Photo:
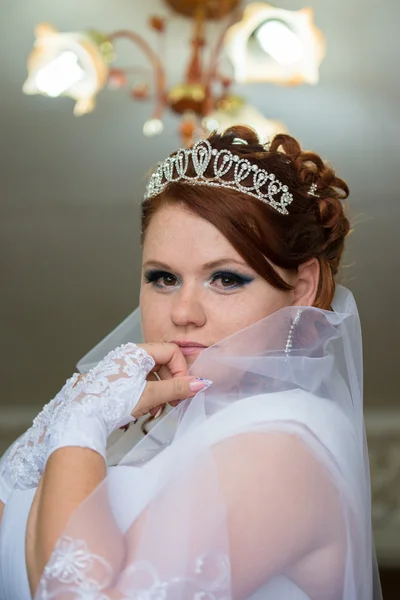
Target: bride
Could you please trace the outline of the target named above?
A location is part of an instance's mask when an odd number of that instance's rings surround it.
[[[52,599],[73,600],[370,600],[381,597],[371,532],[369,474],[362,408],[361,336],[357,309],[350,291],[334,284],[349,227],[342,202],[348,195],[348,187],[317,154],[306,152],[288,135],[277,135],[267,148],[248,127],[236,127],[173,154],[157,167],[150,179],[142,208],[143,261],[140,306],[117,331],[125,343],[113,348],[114,335],[95,348],[96,365],[85,375],[75,374],[36,418],[31,428],[8,449],[0,464],[0,597],[4,600]],[[131,439],[137,419],[147,414],[156,415],[165,407],[164,415],[141,441]],[[128,425],[130,430],[120,435],[126,451],[114,462],[106,446],[111,434]]]

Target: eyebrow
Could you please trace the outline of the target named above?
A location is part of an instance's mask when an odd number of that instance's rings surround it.
[[[202,265],[202,269],[205,271],[216,268],[220,267],[228,263],[232,264],[233,263],[245,267],[249,268],[249,266],[244,262],[236,260],[232,258],[224,258],[208,262]],[[147,268],[151,266],[168,271],[173,270],[170,265],[159,261],[148,260],[143,265],[144,268]]]

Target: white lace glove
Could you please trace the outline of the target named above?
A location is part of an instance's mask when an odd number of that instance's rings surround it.
[[[0,498],[5,504],[13,488],[26,489],[38,486],[45,464],[47,453],[47,431],[55,410],[64,403],[71,389],[76,385],[79,375],[75,374],[66,383],[62,389],[42,410],[35,418],[31,427],[21,436],[16,440],[3,456],[0,462]]]
[[[143,350],[131,343],[113,351],[80,381],[77,373],[70,378],[59,393],[42,410],[34,420],[32,426],[9,448],[0,461],[0,500],[5,503],[13,489],[26,489],[38,486],[49,454],[61,446],[84,446],[92,448],[104,456],[107,436],[115,429],[135,420],[131,414],[140,398],[146,383],[146,376],[154,366],[154,360]]]
[[[54,412],[47,434],[49,439],[47,447],[47,458],[56,450],[63,447],[74,446],[89,448],[99,453],[105,458],[107,437],[116,429],[136,420],[131,414],[139,401],[146,385],[146,377],[155,365],[154,359],[142,349],[131,342],[112,351],[74,387],[69,389],[67,397],[68,401],[60,404]]]

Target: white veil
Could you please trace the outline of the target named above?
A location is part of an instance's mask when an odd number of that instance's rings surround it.
[[[362,408],[362,353],[360,325],[355,301],[349,291],[338,286],[332,311],[289,306],[204,350],[191,368],[191,374],[212,379],[215,385],[170,411],[147,435],[133,446],[132,432],[122,435],[132,443],[117,465],[109,468],[107,478],[73,515],[44,572],[36,597],[45,600],[229,600],[378,600],[381,596],[371,530],[371,509],[369,467]],[[83,372],[106,355],[110,349],[123,342],[140,340],[140,316],[137,310],[78,363]]]

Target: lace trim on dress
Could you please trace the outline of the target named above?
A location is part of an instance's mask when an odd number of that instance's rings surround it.
[[[184,591],[186,600],[228,600],[227,592],[230,586],[230,566],[228,557],[208,554],[198,557],[189,576],[179,576],[162,579],[149,561],[137,561],[127,567],[120,575],[116,589],[125,595],[120,600],[174,600],[174,593]],[[41,597],[47,600],[57,596],[59,592],[72,594],[75,600],[110,600],[106,590],[113,584],[113,571],[111,565],[102,557],[90,552],[85,541],[65,536],[58,541],[49,563],[45,569],[41,584]]]

